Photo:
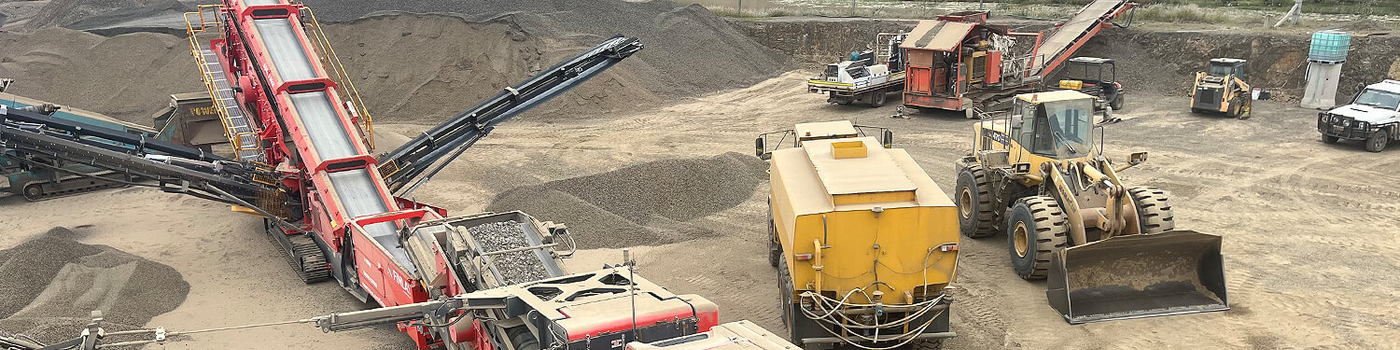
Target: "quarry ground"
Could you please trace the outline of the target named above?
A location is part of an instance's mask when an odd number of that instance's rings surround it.
[[[1211,57],[1243,57],[1254,63],[1256,83],[1284,98],[1300,96],[1307,37],[1280,33],[1110,30],[1090,41],[1081,54],[1119,59],[1120,76],[1129,90],[1122,122],[1106,126],[1108,156],[1121,160],[1133,151],[1148,151],[1149,162],[1122,173],[1129,184],[1157,186],[1170,192],[1179,228],[1222,235],[1231,312],[1068,325],[1045,302],[1044,283],[1022,281],[1011,272],[1005,236],[962,241],[950,349],[1287,348],[1396,348],[1400,327],[1393,314],[1400,305],[1400,228],[1400,147],[1373,154],[1354,143],[1322,144],[1314,127],[1316,112],[1287,101],[1257,101],[1249,121],[1187,112],[1189,77]],[[897,141],[949,193],[955,184],[954,160],[970,152],[972,122],[958,113],[925,112],[894,119],[895,107],[835,106],[804,90],[803,82],[822,61],[863,47],[874,33],[909,28],[914,22],[796,18],[761,21],[719,19],[702,9],[602,1],[492,3],[496,7],[539,6],[497,17],[489,10],[467,16],[388,15],[356,20],[364,13],[400,4],[368,1],[381,7],[342,6],[343,15],[312,4],[322,16],[343,18],[327,30],[377,118],[378,151],[384,151],[546,65],[615,33],[643,36],[648,48],[602,76],[520,118],[505,123],[415,193],[415,199],[461,214],[503,209],[499,196],[513,191],[517,202],[528,200],[529,188],[553,188],[551,183],[680,159],[722,159],[702,164],[746,164],[725,153],[752,154],[753,137],[800,123],[843,119],[894,129]],[[72,228],[78,242],[108,246],[175,268],[189,285],[189,293],[175,310],[154,317],[146,326],[183,330],[288,320],[368,308],[333,283],[302,285],[263,233],[261,218],[231,212],[227,206],[143,188],[126,188],[32,203],[0,194],[0,248],[12,247],[59,226]],[[645,237],[618,237],[634,231],[589,230],[584,222],[569,226],[579,238],[608,247],[581,251],[566,265],[578,272],[621,260],[623,242],[639,255],[640,274],[678,294],[698,294],[720,304],[722,322],[746,319],[780,332],[777,274],[765,261],[766,182],[744,180],[720,190],[725,194],[674,199],[686,203],[722,201],[723,205],[695,205],[704,216],[671,220],[644,217]],[[13,92],[147,124],[168,95],[200,88],[182,37],[146,32],[108,37],[47,26],[33,33],[0,32],[0,77],[19,78]],[[150,349],[374,349],[411,347],[410,340],[391,326],[328,334],[306,324],[199,335]],[[1343,96],[1357,83],[1400,74],[1400,40],[1386,35],[1356,37],[1343,79]],[[749,180],[743,172],[685,172],[683,167],[652,166],[655,183],[713,173]],[[463,12],[424,2],[409,2],[415,12]],[[398,54],[411,51],[417,54],[409,64]]]
[[[1149,162],[1125,173],[1129,183],[1162,187],[1171,193],[1179,228],[1223,235],[1231,312],[1133,320],[1068,326],[1045,304],[1044,284],[1021,281],[1011,271],[1004,236],[963,241],[952,328],[960,335],[948,343],[950,348],[1386,348],[1400,337],[1400,326],[1389,315],[1400,299],[1392,287],[1400,284],[1397,238],[1399,215],[1393,170],[1400,165],[1400,149],[1370,154],[1354,144],[1323,145],[1312,128],[1315,112],[1272,101],[1258,101],[1252,120],[1190,114],[1182,97],[1132,95],[1120,116],[1126,120],[1106,127],[1108,155],[1120,159],[1132,151],[1150,151]],[[800,85],[810,72],[791,72],[750,87],[689,99],[676,104],[614,116],[508,122],[418,192],[417,199],[467,214],[484,209],[496,194],[510,188],[607,171],[642,162],[750,151],[753,136],[762,131],[785,129],[796,123],[842,119],[896,129],[896,140],[950,193],[954,179],[953,160],[969,151],[971,122],[954,113],[919,113],[908,119],[890,118],[895,109],[828,105]],[[331,284],[301,285],[259,230],[260,219],[231,213],[224,206],[144,189],[125,189],[35,203],[12,196],[0,199],[6,213],[0,223],[19,232],[41,233],[50,227],[87,225],[82,242],[108,245],[177,268],[192,287],[183,305],[152,320],[148,325],[187,329],[291,319],[365,307]],[[782,329],[775,290],[777,275],[764,259],[764,185],[742,204],[690,222],[708,227],[718,234],[676,243],[636,248],[642,275],[678,293],[696,293],[719,303],[723,321],[748,319],[772,330]],[[365,349],[407,345],[407,338],[390,328],[323,334],[309,326],[288,326],[243,332],[201,335],[166,348],[248,348]],[[568,265],[573,270],[588,270],[622,258],[617,248],[581,251]],[[380,124],[385,135],[417,133],[427,126],[411,124]],[[0,236],[0,246],[14,245],[25,235]]]

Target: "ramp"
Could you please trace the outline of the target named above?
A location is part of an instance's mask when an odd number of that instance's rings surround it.
[[[1033,60],[1031,72],[1037,76],[1044,76],[1051,72],[1061,63],[1073,55],[1076,50],[1096,34],[1104,23],[1111,21],[1120,13],[1129,7],[1128,0],[1096,0],[1080,10],[1069,20],[1064,23],[1052,33],[1037,47],[1036,56]]]

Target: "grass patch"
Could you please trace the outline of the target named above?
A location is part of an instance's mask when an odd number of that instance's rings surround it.
[[[1186,5],[1159,5],[1147,6],[1136,9],[1135,20],[1140,20],[1158,22],[1185,23],[1203,23],[1220,24],[1233,22],[1232,18],[1218,11],[1203,8],[1194,4]]]

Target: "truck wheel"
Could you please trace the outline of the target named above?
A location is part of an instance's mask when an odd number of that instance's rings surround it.
[[[886,91],[880,90],[881,91],[870,92],[871,96],[869,97],[869,101],[870,106],[876,108],[880,107],[884,105],[886,101]]]
[[[800,335],[796,329],[796,324],[793,319],[795,310],[793,308],[794,301],[792,299],[794,295],[794,289],[792,279],[788,271],[788,266],[785,258],[781,258],[779,263],[778,270],[779,298],[781,305],[781,319],[783,323],[788,329],[789,337],[792,343],[802,349],[802,344],[800,339]]]
[[[1139,232],[1143,234],[1154,234],[1174,230],[1174,220],[1171,206],[1168,201],[1168,195],[1162,190],[1152,187],[1130,187],[1129,192],[1139,217]]]
[[[959,215],[960,233],[970,238],[980,238],[992,236],[996,233],[993,227],[996,219],[992,202],[991,185],[988,181],[985,170],[979,165],[973,164],[968,166],[960,172],[955,193]]]
[[[1120,92],[1116,96],[1113,101],[1110,102],[1109,106],[1115,111],[1121,111],[1124,101],[1124,94]]]
[[[1324,134],[1322,136],[1322,141],[1327,144],[1334,144],[1338,142],[1340,138]]]
[[[1018,276],[1026,280],[1040,280],[1046,278],[1054,253],[1066,247],[1066,241],[1069,225],[1060,206],[1053,198],[1045,196],[1036,196],[1020,199],[1009,211],[1008,231],[1009,249],[1013,267]]]
[[[1386,146],[1389,140],[1389,136],[1387,130],[1378,130],[1369,137],[1366,142],[1366,150],[1372,152],[1381,152]]]

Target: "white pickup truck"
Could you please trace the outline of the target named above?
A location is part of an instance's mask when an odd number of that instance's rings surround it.
[[[1348,104],[1319,114],[1317,124],[1319,130],[1325,143],[1331,144],[1341,140],[1364,141],[1365,149],[1371,152],[1381,152],[1390,141],[1400,140],[1400,81],[1392,80],[1386,80],[1364,87]]]

